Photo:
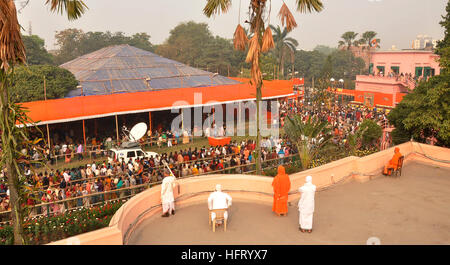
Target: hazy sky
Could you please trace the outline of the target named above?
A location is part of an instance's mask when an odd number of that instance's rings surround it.
[[[212,33],[226,38],[231,38],[238,22],[240,0],[232,0],[232,9],[227,13],[209,19],[201,12],[207,0],[84,0],[90,9],[81,19],[69,23],[65,16],[51,13],[48,8],[44,6],[45,0],[31,0],[28,6],[23,9],[19,15],[19,21],[26,30],[31,21],[32,33],[45,38],[47,49],[55,49],[54,32],[69,28],[77,28],[87,31],[123,31],[127,36],[139,32],[147,32],[151,37],[150,41],[155,44],[160,44],[168,38],[170,30],[180,23],[192,20],[196,22],[207,22]],[[413,40],[420,34],[425,34],[437,39],[443,39],[444,32],[439,23],[445,12],[446,0],[323,0],[325,8],[321,13],[303,14],[295,11],[295,0],[284,0],[293,13],[299,27],[293,30],[289,35],[299,41],[299,49],[311,50],[317,45],[321,44],[336,47],[341,35],[346,31],[354,31],[360,33],[369,30],[377,32],[381,42],[381,49],[390,49],[393,44],[400,48],[410,48]],[[280,24],[277,14],[282,4],[282,0],[272,0],[271,24]],[[248,6],[249,0],[241,0],[241,25],[247,17]],[[25,0],[16,0],[18,9],[20,9],[20,2]]]

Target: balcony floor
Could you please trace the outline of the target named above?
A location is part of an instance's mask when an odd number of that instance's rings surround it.
[[[223,232],[223,227],[218,227],[214,234],[208,224],[206,203],[185,207],[177,210],[176,215],[164,219],[158,214],[144,221],[137,227],[128,243],[133,244],[287,244],[366,244],[369,237],[378,237],[382,244],[450,244],[450,170],[414,162],[405,165],[401,178],[380,177],[365,183],[350,182],[316,193],[316,201],[312,234],[301,233],[298,229],[298,214],[296,202],[289,206],[288,217],[278,217],[273,214],[270,206],[239,201],[234,202],[231,209],[227,232]]]

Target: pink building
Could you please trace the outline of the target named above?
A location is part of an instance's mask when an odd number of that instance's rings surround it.
[[[365,93],[363,99],[359,102],[374,108],[377,104],[389,107],[394,107],[399,102],[398,98],[401,94],[405,94],[414,89],[417,81],[425,79],[432,76],[441,74],[438,60],[439,56],[430,51],[420,50],[406,50],[402,51],[389,51],[375,52],[371,53],[369,68],[370,75],[357,75],[354,89]],[[386,101],[382,104],[377,99],[377,94],[387,94],[392,95],[392,100]]]
[[[439,75],[440,71],[439,62],[438,63],[439,56],[430,51],[414,50],[406,50],[402,51],[392,51],[372,52],[369,67],[370,73],[376,75],[382,72],[386,77],[389,73],[404,74],[410,74],[414,77],[419,77],[421,76],[425,78],[429,76]]]

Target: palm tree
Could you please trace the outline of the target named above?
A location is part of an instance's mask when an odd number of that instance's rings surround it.
[[[344,40],[339,41],[339,47],[342,47],[347,46],[347,50],[350,50],[351,46],[359,46],[359,41],[356,40],[358,33],[356,33],[352,31],[347,31],[349,32],[346,32],[340,37]]]
[[[362,38],[360,39],[360,43],[363,44],[367,44],[368,54],[369,59],[369,63],[368,67],[369,69],[369,73],[370,75],[370,71],[371,53],[371,47],[380,48],[379,44],[379,40],[375,38],[377,34],[376,32],[372,31],[367,31],[362,34]],[[374,45],[373,42],[376,41],[376,42]],[[362,48],[365,49],[365,47]]]
[[[372,31],[367,31],[362,34],[362,37],[359,42],[361,43],[359,44],[367,44],[367,46],[369,49],[373,46],[372,42],[374,41],[377,34],[376,32]],[[378,43],[378,41],[375,46],[377,48],[379,48],[380,47]]]
[[[246,61],[251,63],[251,85],[256,87],[257,128],[256,151],[256,174],[261,175],[261,149],[260,142],[261,138],[260,131],[260,109],[259,107],[261,99],[262,75],[259,63],[261,52],[266,52],[275,47],[274,44],[272,34],[270,27],[265,28],[263,14],[270,16],[270,12],[265,13],[267,0],[249,0],[249,18],[250,30],[254,36],[249,40],[246,38],[245,33],[241,25],[237,26],[234,36],[234,47],[239,50],[244,50],[248,43],[249,48]],[[208,18],[215,14],[224,13],[228,11],[231,5],[232,0],[208,0],[203,10],[204,13]],[[315,11],[320,12],[323,8],[322,0],[295,0],[298,11],[303,13]],[[290,31],[297,26],[295,19],[285,3],[281,7],[279,14],[283,27],[286,23],[287,30]]]
[[[286,55],[291,55],[291,57],[295,55],[296,48],[298,45],[298,41],[290,37],[287,37],[288,33],[289,33],[287,29],[285,27],[282,31],[280,27],[281,26],[274,27],[276,26],[270,25],[270,27],[274,33],[273,34],[273,38],[275,45],[275,56],[277,59],[278,65],[280,68],[282,77],[284,77],[284,63]]]
[[[28,158],[21,157],[20,150],[23,146],[29,140],[26,126],[20,127],[16,126],[17,123],[22,124],[27,124],[32,122],[27,116],[25,111],[22,107],[11,102],[9,96],[9,89],[15,65],[26,63],[26,55],[24,46],[20,32],[20,27],[17,17],[17,12],[15,4],[13,0],[1,0],[0,5],[0,58],[1,62],[0,71],[0,94],[1,98],[0,115],[0,125],[2,146],[1,165],[6,171],[10,193],[11,216],[14,235],[14,244],[22,245],[26,243],[23,234],[23,215],[24,209],[20,206],[25,204],[25,188],[23,184],[25,178],[19,164]],[[86,11],[87,7],[82,0],[46,0],[45,4],[50,7],[51,12],[66,13],[70,21],[78,18]]]
[[[290,140],[295,143],[299,154],[302,167],[305,170],[311,167],[312,161],[318,158],[325,148],[330,147],[332,137],[331,130],[327,121],[321,121],[318,119],[312,119],[309,117],[307,121],[303,122],[301,115],[296,115],[292,117],[288,116],[284,129]]]

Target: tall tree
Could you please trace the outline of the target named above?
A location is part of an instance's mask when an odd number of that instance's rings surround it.
[[[250,0],[249,9],[249,18],[250,30],[253,34],[252,38],[248,40],[244,30],[241,25],[237,26],[234,36],[234,45],[236,49],[244,50],[248,42],[249,48],[246,61],[251,63],[251,84],[256,87],[257,128],[256,151],[256,174],[260,175],[261,173],[260,117],[260,109],[259,107],[261,99],[262,75],[260,67],[260,57],[262,52],[266,52],[275,47],[270,27],[265,28],[264,23],[264,12],[266,9],[267,0]],[[232,0],[207,0],[207,3],[203,10],[204,13],[208,18],[215,14],[224,13],[228,11],[231,5]],[[296,0],[296,4],[298,12],[310,12],[315,11],[320,12],[323,8],[322,0]],[[297,26],[295,19],[285,3],[281,7],[279,14],[283,27],[286,23],[287,30],[290,31]],[[270,16],[270,12],[267,12],[268,16]]]
[[[349,32],[345,32],[341,37],[342,39],[343,40],[339,41],[339,46],[342,47],[346,46],[348,51],[349,50],[350,50],[352,46],[357,46],[359,45],[359,41],[357,40],[356,39],[358,35],[359,34],[352,31],[347,31]]]
[[[25,177],[19,166],[21,155],[20,151],[23,144],[29,140],[27,135],[28,133],[26,126],[18,127],[17,124],[28,124],[30,121],[22,107],[11,102],[9,90],[11,86],[11,76],[14,71],[14,67],[19,64],[26,63],[26,53],[22,37],[20,33],[20,26],[17,17],[17,12],[15,4],[13,0],[2,0],[0,3],[0,58],[1,62],[0,71],[0,95],[1,99],[0,114],[0,124],[2,147],[1,165],[6,171],[10,193],[11,217],[14,234],[14,244],[22,245],[26,243],[23,233],[23,213],[22,205],[25,205],[25,198],[23,195],[24,188],[22,184]],[[62,14],[66,13],[70,21],[79,18],[86,11],[87,7],[82,0],[48,0],[44,4],[49,5],[52,12],[57,12]]]
[[[25,45],[25,49],[27,56],[27,63],[30,65],[49,64],[53,64],[53,57],[45,48],[45,40],[36,35],[26,36],[28,35],[23,35],[22,37],[24,45]]]
[[[150,36],[146,33],[137,33],[131,36],[127,36],[122,32],[117,32],[113,33],[109,31],[103,32],[85,32],[79,29],[70,28],[57,32],[55,35],[56,42],[59,48],[55,57],[55,61],[59,65],[83,55],[100,49],[108,46],[115,45],[128,44],[151,52],[155,49],[150,41]]]
[[[443,19],[440,23],[440,25],[444,28],[445,34],[444,39],[438,42],[437,48],[436,50],[436,54],[440,55],[440,66],[442,67],[441,72],[441,74],[447,72],[450,68],[450,34],[449,36],[450,30],[450,1],[448,1],[446,8],[446,9],[447,14],[441,18]]]
[[[436,52],[440,57],[441,75],[432,77],[427,81],[421,82],[412,92],[405,96],[399,104],[388,114],[388,120],[396,127],[392,135],[397,144],[412,138],[417,141],[423,142],[432,141],[441,146],[450,147],[450,74],[449,70],[450,54],[450,38],[449,34],[450,28],[450,0],[446,8],[447,14],[441,18],[444,18],[440,23],[445,30],[445,36],[443,40],[439,42]]]
[[[294,57],[295,52],[298,45],[298,41],[292,38],[287,36],[289,32],[286,28],[281,29],[279,25],[276,27],[272,25],[269,25],[273,32],[273,38],[275,45],[275,53],[281,73],[282,78],[284,78],[284,66],[286,57],[289,56]]]
[[[208,28],[207,23],[197,23],[190,21],[185,23],[181,23],[171,30],[169,38],[165,42],[164,44],[159,46],[156,52],[162,56],[179,61],[192,66],[198,65],[200,62],[200,58],[202,58],[205,46],[209,44],[214,38]]]
[[[320,52],[315,50],[313,51],[308,51],[300,50],[295,53],[295,59],[294,64],[295,70],[299,72],[299,75],[304,77],[306,82],[312,82],[312,78],[317,78],[321,76],[321,72],[322,70],[327,56]]]
[[[331,54],[337,50],[338,49],[334,48],[324,45],[317,45],[314,49],[314,51],[317,51],[327,56]]]
[[[370,47],[380,48],[378,41],[374,38],[377,36],[377,33],[373,31],[367,31],[362,34],[362,38],[359,40],[360,44],[364,44],[368,46],[366,46],[370,51]]]
[[[367,49],[368,56],[369,60],[369,64],[370,64],[371,60],[371,48],[374,47],[375,49],[380,48],[379,41],[379,39],[375,39],[375,38],[377,35],[377,33],[373,31],[367,31],[362,34],[362,37],[359,42],[360,42],[361,45],[365,45],[363,46],[363,50]],[[367,68],[369,71],[369,75],[370,73],[369,65],[368,64]]]
[[[16,67],[14,74],[11,79],[12,84],[10,94],[10,98],[12,102],[26,102],[39,100],[60,98],[65,96],[70,90],[75,89],[78,84],[78,82],[73,74],[68,70],[56,66],[46,65],[32,65],[28,67],[21,66]],[[44,88],[45,90],[45,96],[44,93]]]

